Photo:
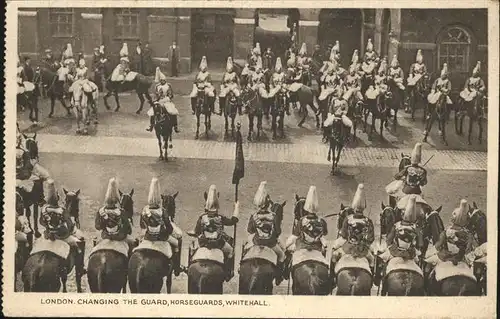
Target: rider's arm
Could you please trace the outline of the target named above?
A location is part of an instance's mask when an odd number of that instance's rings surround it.
[[[195,229],[194,232],[197,236],[201,235],[203,230],[202,221],[202,217],[203,215],[199,217],[196,223]]]
[[[427,172],[424,168],[423,171],[424,171],[421,182],[421,186],[425,186],[427,183]]]
[[[147,225],[144,214],[141,214],[139,224],[140,224],[140,228],[142,229],[146,229],[147,227]]]
[[[412,63],[414,64],[411,64],[409,71],[409,75],[415,74],[414,73],[414,65],[416,64]]]
[[[479,82],[479,89],[480,91],[484,91],[486,88],[485,84],[483,80],[484,79],[480,79]]]
[[[320,219],[322,226],[323,232],[323,236],[327,236],[328,234],[328,227],[326,221],[322,218]]]
[[[439,79],[439,78],[435,80],[433,84],[431,89],[432,91],[436,91],[437,87],[437,83]]]
[[[444,89],[444,93],[446,94],[450,93],[451,89],[451,81],[448,79],[447,83]]]
[[[467,78],[467,79],[464,85],[464,90],[467,90],[469,88],[470,78]]]

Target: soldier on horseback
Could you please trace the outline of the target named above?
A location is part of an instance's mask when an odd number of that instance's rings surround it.
[[[320,103],[326,100],[327,102],[330,96],[336,101],[334,102],[338,104],[340,99],[342,98],[343,92],[342,86],[343,86],[342,80],[340,78],[337,73],[337,68],[338,64],[334,59],[330,65],[327,71],[327,75],[324,79],[323,85],[323,89],[318,99],[319,99]]]
[[[399,62],[397,58],[397,55],[394,55],[392,60],[391,62],[391,66],[388,71],[388,79],[392,79],[396,84],[399,89],[403,92],[404,92],[405,88],[403,84],[404,78],[404,74],[402,69],[399,65]]]
[[[249,60],[249,64],[251,68],[255,68],[257,64],[258,59],[261,55],[261,50],[260,45],[257,41],[255,48],[253,49],[252,50],[251,55]]]
[[[378,74],[376,74],[374,80],[374,84],[369,87],[365,94],[368,99],[377,99],[377,97],[382,96],[387,92],[387,79],[386,74],[387,68],[387,64],[385,59],[383,59],[378,70]]]
[[[237,100],[237,104],[238,110],[239,115],[242,115],[242,108],[241,103],[239,100],[240,95],[239,86],[239,79],[234,69],[232,58],[228,56],[227,60],[226,71],[223,76],[222,83],[220,88],[219,101],[220,110],[225,107],[226,103],[226,98],[228,93],[231,92],[233,93]]]
[[[192,92],[190,93],[192,113],[195,114],[196,106],[196,99],[198,95],[199,90],[203,90],[208,98],[209,103],[211,110],[209,111],[214,112],[213,108],[214,106],[215,94],[215,90],[212,84],[211,76],[208,70],[207,60],[206,56],[203,56],[199,66],[200,70],[195,79],[193,86]]]
[[[266,181],[260,183],[259,187],[254,197],[254,205],[257,207],[258,211],[251,215],[248,223],[247,230],[249,234],[247,243],[244,248],[245,252],[254,245],[260,245],[269,247],[276,253],[277,259],[277,264],[278,272],[276,278],[276,285],[279,285],[283,279],[282,275],[284,268],[285,254],[280,244],[278,239],[281,233],[281,225],[276,219],[277,217],[275,213],[270,211],[269,208],[270,201],[268,192],[266,188],[267,182]]]
[[[34,165],[31,160],[29,153],[22,144],[22,135],[17,131],[16,142],[17,142],[16,149],[16,187],[19,188],[28,193],[29,193],[33,190],[34,181],[39,179],[43,181],[48,180],[50,176],[47,170],[37,163]]]
[[[425,64],[423,62],[423,58],[422,51],[419,49],[417,52],[416,58],[416,62],[411,65],[409,72],[409,76],[407,80],[407,86],[412,87],[416,86],[416,85],[421,78],[421,77],[427,73],[427,68]]]
[[[298,220],[298,227],[294,227],[292,234],[287,240],[285,245],[287,253],[290,256],[296,251],[300,249],[310,249],[320,251],[325,256],[328,244],[325,237],[328,233],[327,225],[325,220],[318,216],[319,211],[318,198],[315,186],[310,186],[303,208],[305,215]]]
[[[373,49],[373,44],[371,38],[368,41],[366,48],[366,51],[364,55],[362,66],[362,71],[366,74],[370,75],[373,74],[378,61],[379,60],[378,55]]]
[[[152,242],[167,242],[171,245],[173,253],[171,256],[175,274],[177,276],[181,273],[180,258],[180,250],[179,243],[182,236],[182,232],[178,226],[177,227],[171,219],[166,225],[163,219],[163,210],[167,208],[161,206],[161,193],[159,184],[159,180],[155,177],[151,181],[148,197],[148,204],[143,209],[141,215],[140,226],[144,231],[144,235],[143,239]]]
[[[80,85],[86,93],[91,93],[98,89],[97,88],[96,84],[88,80],[88,69],[85,64],[85,60],[83,58],[79,60],[78,66],[76,69],[75,80],[69,89],[69,92],[73,92],[75,85]]]
[[[360,66],[358,62],[357,51],[355,49],[352,59],[352,63],[349,69],[349,74],[346,76],[345,81],[346,91],[343,96],[344,101],[349,101],[349,100],[353,94],[357,97],[358,103],[363,103],[363,96],[361,92],[361,77],[359,74]]]
[[[285,85],[286,76],[284,72],[283,71],[281,59],[279,56],[276,60],[275,68],[275,72],[273,74],[271,78],[270,85],[270,91],[268,95],[269,98],[273,98],[280,90],[285,90],[288,99],[290,96],[288,91]],[[289,103],[285,106],[285,110],[288,116],[289,114],[290,116]]]
[[[129,246],[131,248],[136,245],[137,241],[131,236],[132,232],[131,224],[128,218],[124,216],[122,208],[120,206],[120,196],[117,182],[115,178],[111,178],[108,183],[108,185],[104,200],[105,204],[98,211],[95,218],[95,226],[96,230],[101,230],[101,237],[103,240],[107,239],[113,241],[125,241]]]
[[[47,195],[45,199],[46,204],[41,208],[40,223],[45,228],[44,235],[45,240],[62,240],[72,247],[76,247],[76,254],[75,263],[76,271],[82,275],[86,273],[84,266],[85,240],[82,231],[78,229],[63,207],[59,206],[59,197],[53,180],[49,179],[47,182]],[[57,225],[52,224],[53,220],[57,222]]]
[[[363,257],[366,257],[372,269],[374,265],[374,257],[370,247],[374,241],[374,226],[372,220],[368,217],[364,216],[363,212],[366,207],[366,199],[363,184],[359,184],[351,205],[352,210],[347,207],[347,214],[344,218],[339,232],[339,236],[332,245],[333,253],[336,257],[336,261],[334,263],[339,260],[342,255],[340,255],[342,248],[344,253],[354,253],[355,248],[362,248],[361,250],[356,249],[358,254]]]
[[[252,89],[259,92],[260,96],[267,99],[268,95],[265,88],[265,81],[264,74],[262,68],[262,60],[260,56],[259,56],[257,60],[257,62],[255,66],[255,71],[252,76]]]
[[[446,104],[453,104],[449,96],[452,87],[451,82],[448,78],[448,70],[447,63],[444,63],[439,79],[438,77],[433,84],[430,92],[427,98],[430,104],[434,105],[438,102],[442,95],[445,95],[446,100]]]
[[[161,71],[159,67],[156,67],[155,81],[157,84],[155,88],[157,99],[155,103],[159,104],[164,107],[166,111],[169,115],[172,121],[173,126],[176,133],[180,132],[178,128],[178,121],[177,117],[179,113],[176,107],[172,102],[173,96],[171,85],[167,82],[167,78]],[[150,132],[152,131],[155,124],[156,124],[154,107],[151,107],[147,113],[150,119],[150,126],[146,130]]]
[[[56,61],[54,57],[51,49],[47,49],[46,48],[45,53],[46,54],[42,61],[43,65],[47,68],[53,71],[56,71],[56,67],[57,65]]]
[[[198,239],[198,245],[201,247],[216,248],[221,249],[224,255],[224,265],[226,272],[226,281],[229,281],[234,275],[234,247],[229,243],[234,240],[224,232],[224,226],[234,226],[238,221],[238,203],[235,204],[235,210],[232,217],[230,218],[219,214],[219,196],[215,185],[211,185],[208,192],[206,195],[205,212],[198,218],[194,232],[194,233]]]
[[[420,195],[422,191],[421,187],[425,186],[427,183],[427,173],[426,169],[420,166],[422,154],[422,143],[417,143],[414,148],[411,155],[411,165],[405,167],[401,172],[397,173],[394,177],[396,181],[403,181],[401,190],[400,191],[404,194],[416,194]],[[396,197],[399,197],[396,193]]]
[[[120,63],[116,66],[111,75],[111,81],[121,82],[121,84],[125,83],[127,74],[130,70],[129,66],[130,62],[128,56],[128,47],[127,43],[123,43],[122,49],[121,49],[119,53],[120,57]]]
[[[241,76],[240,83],[242,88],[243,88],[249,85],[252,74],[252,72],[250,68],[250,64],[246,62],[241,72]]]
[[[468,78],[465,84],[464,89],[460,92],[460,96],[464,102],[469,102],[475,99],[476,97],[481,98],[484,94],[486,87],[484,82],[480,76],[480,71],[481,63],[479,60],[472,72],[472,77]]]

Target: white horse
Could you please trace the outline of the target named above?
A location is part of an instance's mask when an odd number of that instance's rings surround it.
[[[77,81],[70,87],[71,97],[71,107],[73,107],[77,123],[77,128],[76,133],[79,134],[79,133],[88,134],[88,127],[90,123],[91,117],[89,111],[91,108],[92,115],[94,115],[94,124],[98,123],[97,113],[98,105],[98,100],[99,92],[97,87],[94,82],[88,81],[82,83]],[[83,131],[80,127],[80,123],[84,124]]]

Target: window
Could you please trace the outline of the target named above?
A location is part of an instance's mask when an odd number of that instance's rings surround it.
[[[216,15],[214,14],[210,14],[212,15],[204,15],[202,18],[202,30],[205,32],[215,32],[216,30]]]
[[[74,13],[73,9],[63,8],[54,8],[49,10],[49,20],[51,35],[55,37],[73,37],[73,31]]]
[[[468,32],[462,28],[457,26],[453,26],[444,31],[440,39],[440,43],[438,45],[438,53],[439,69],[441,69],[444,63],[448,63],[448,71],[465,72],[469,72],[470,64],[471,38]]]
[[[139,39],[139,13],[137,9],[118,9],[116,15],[116,31],[115,33],[118,38],[131,39]]]

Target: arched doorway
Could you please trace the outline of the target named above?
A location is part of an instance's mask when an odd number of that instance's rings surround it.
[[[350,65],[352,54],[355,49],[361,50],[362,36],[362,20],[361,9],[321,9],[319,17],[318,41],[322,48],[326,49],[329,44],[334,44],[337,39],[340,43],[341,63],[344,67]]]
[[[260,45],[263,51],[270,47],[276,57],[280,56],[283,59],[285,52],[290,46],[290,42],[292,27],[299,21],[300,17],[298,9],[288,9],[284,8],[280,9],[272,8],[256,9],[255,21],[254,44],[258,42]]]
[[[209,68],[217,68],[224,67],[228,56],[232,56],[233,44],[233,35],[235,10],[223,8],[206,8],[202,9],[192,9],[191,22],[191,47],[193,68],[196,69],[203,55],[207,57]]]

